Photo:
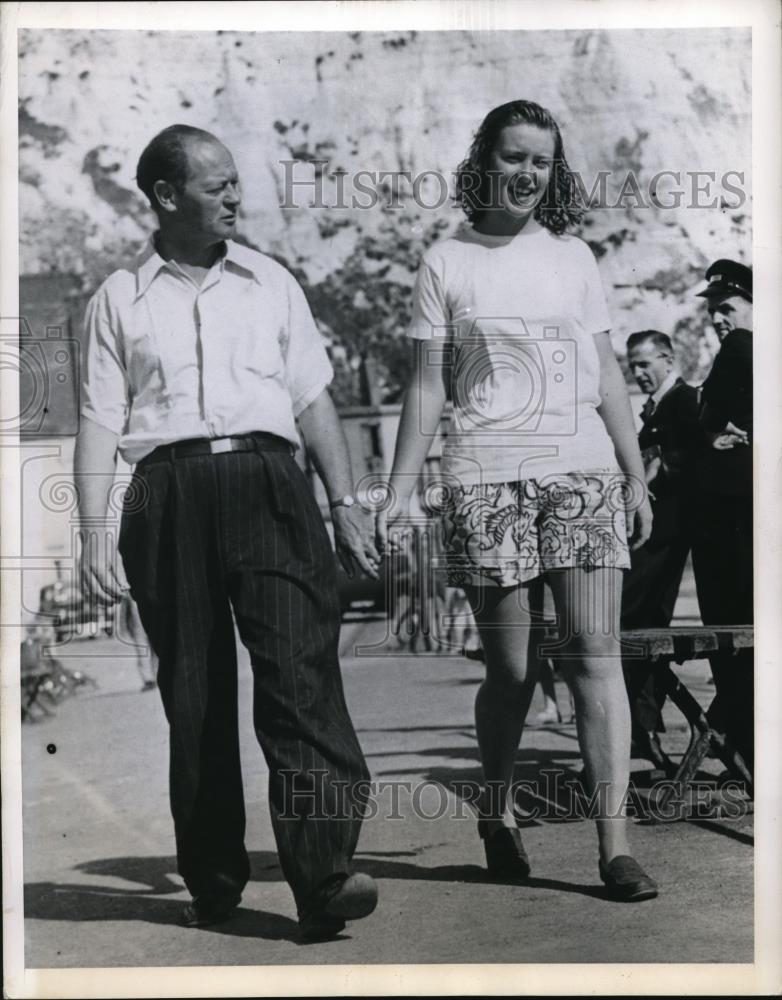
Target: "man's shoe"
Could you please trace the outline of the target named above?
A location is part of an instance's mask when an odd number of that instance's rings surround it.
[[[515,827],[500,827],[490,832],[486,821],[479,818],[478,825],[479,836],[483,839],[488,871],[492,876],[507,882],[523,882],[529,877],[531,869],[529,858],[524,848],[519,830]]]
[[[658,894],[658,888],[655,882],[649,877],[632,857],[627,855],[621,855],[614,858],[606,865],[600,860],[599,865],[600,877],[605,884],[611,898],[617,901],[626,902],[635,902],[655,898]]]
[[[227,920],[233,915],[242,897],[238,894],[234,896],[223,897],[205,896],[196,897],[187,904],[182,912],[181,923],[187,927],[205,927],[221,923]]]
[[[370,915],[376,907],[378,898],[377,885],[370,876],[362,873],[350,875],[338,873],[326,879],[318,888],[299,917],[299,926],[302,939],[309,942],[329,940],[345,929],[346,921],[360,919]]]

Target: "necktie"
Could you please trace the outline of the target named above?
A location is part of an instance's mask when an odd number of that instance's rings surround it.
[[[646,423],[654,411],[656,405],[652,397],[650,395],[644,404],[641,410],[641,418],[644,423]]]

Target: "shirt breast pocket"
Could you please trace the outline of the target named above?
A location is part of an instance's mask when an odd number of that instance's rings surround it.
[[[274,378],[282,376],[285,366],[284,350],[287,331],[284,327],[278,304],[264,296],[262,289],[253,289],[254,294],[248,294],[241,310],[235,314],[230,335],[233,342],[231,354],[235,368],[244,368],[263,378]]]
[[[131,389],[134,397],[153,389],[163,404],[167,401],[169,388],[176,376],[176,348],[173,331],[168,329],[159,329],[142,314],[123,327],[122,338],[125,365]]]
[[[281,342],[275,331],[269,331],[257,326],[246,332],[246,348],[239,351],[236,356],[238,365],[246,368],[255,375],[265,378],[275,378],[282,375],[285,365]]]

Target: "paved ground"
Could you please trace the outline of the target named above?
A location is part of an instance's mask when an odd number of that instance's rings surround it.
[[[482,667],[461,657],[368,655],[366,647],[383,640],[384,622],[343,629],[344,675],[349,703],[375,779],[397,783],[398,806],[394,820],[390,788],[377,794],[378,815],[364,825],[356,862],[380,881],[381,905],[369,919],[350,925],[340,940],[306,947],[296,942],[295,908],[276,862],[266,803],[266,772],[250,726],[250,666],[242,659],[242,746],[248,807],[252,876],[236,919],[215,929],[195,931],[176,926],[187,893],[175,871],[166,782],[166,725],[156,691],[142,693],[133,661],[115,640],[81,642],[72,646],[73,661],[94,676],[99,685],[60,704],[55,718],[23,727],[25,798],[26,963],[27,967],[353,963],[752,962],[752,817],[656,824],[635,821],[632,833],[637,855],[662,885],[659,900],[629,907],[606,901],[599,884],[593,823],[556,817],[550,803],[567,804],[567,796],[553,787],[556,769],[561,781],[580,768],[574,725],[527,730],[518,758],[518,777],[532,779],[548,768],[550,784],[523,804],[542,813],[525,824],[524,837],[534,863],[534,875],[524,888],[488,883],[474,821],[463,807],[464,783],[478,781],[479,769],[471,705]],[[686,680],[702,702],[711,697],[706,663],[686,664]],[[667,746],[676,755],[686,747],[686,734],[674,708],[668,710]],[[643,804],[649,773],[636,761],[633,775]],[[709,759],[703,777],[722,770]]]

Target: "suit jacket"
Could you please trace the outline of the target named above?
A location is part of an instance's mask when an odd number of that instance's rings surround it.
[[[639,435],[639,446],[646,460],[659,456],[661,463],[660,470],[648,487],[653,495],[652,506],[654,518],[652,534],[647,545],[653,548],[666,544],[683,534],[688,534],[694,511],[695,464],[698,453],[703,450],[705,441],[704,433],[699,421],[698,391],[679,378],[660,400],[652,413],[645,421]]]
[[[752,491],[753,374],[752,369],[752,332],[737,328],[726,336],[715,359],[710,373],[702,387],[702,401],[705,410],[701,415],[701,423],[707,431],[718,432],[729,421],[749,434],[749,445],[738,445],[723,451],[708,447],[701,454],[697,470],[698,484],[705,492],[731,496],[750,496]]]

